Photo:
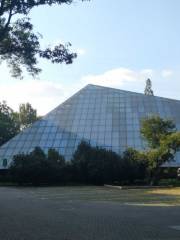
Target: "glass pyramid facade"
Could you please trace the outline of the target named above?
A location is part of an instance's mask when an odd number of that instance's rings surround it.
[[[145,149],[146,145],[140,135],[140,122],[143,117],[156,114],[164,118],[170,118],[175,122],[178,130],[180,130],[180,101],[164,98],[152,96],[147,96],[143,94],[104,87],[92,85],[88,85],[70,98],[25,130],[0,147],[0,168],[8,167],[12,160],[13,156],[22,152],[27,153],[33,150],[37,146],[41,147],[46,153],[50,147],[58,150],[63,156],[64,154],[66,160],[70,160],[79,143],[83,139],[89,142],[93,146],[99,146],[108,149],[110,149],[120,154],[128,147],[132,147],[138,149]],[[177,152],[176,161],[168,164],[170,166],[180,166],[180,154]]]

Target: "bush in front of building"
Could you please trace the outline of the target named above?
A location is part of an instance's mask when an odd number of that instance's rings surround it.
[[[128,184],[140,184],[145,183],[148,175],[147,166],[147,161],[144,159],[142,154],[140,154],[140,152],[132,148],[129,148],[123,152],[122,157],[122,172],[121,181]]]
[[[97,184],[112,183],[118,180],[118,176],[120,172],[120,163],[121,163],[119,155],[111,151],[96,147],[92,147],[89,143],[82,141],[79,145],[73,156],[71,163],[73,172],[73,181],[80,183],[87,184]]]
[[[128,149],[123,153],[122,157],[115,152],[100,148],[96,147],[92,147],[89,143],[82,141],[74,154],[71,162],[73,171],[73,181],[86,184],[112,184],[117,183],[122,184],[134,184],[139,181],[144,181],[146,174],[146,163],[140,159],[139,160],[139,156],[138,151],[132,149]]]
[[[59,154],[58,152],[53,149],[49,149],[47,156],[40,147],[36,147],[31,153],[27,154],[22,153],[22,154],[15,155],[12,164],[10,168],[10,172],[13,181],[18,183],[19,184],[30,184],[34,185],[47,184],[62,183],[64,179],[63,180],[63,175],[65,166],[65,162],[64,157]]]
[[[176,187],[180,187],[180,180],[176,178],[177,179],[173,178],[168,178],[170,179],[160,179],[158,183],[159,186],[169,186],[172,187],[170,186]]]
[[[64,157],[58,153],[55,149],[49,149],[47,156],[40,147],[36,147],[30,154],[19,154],[14,156],[13,162],[10,168],[10,172],[13,181],[19,184],[30,184],[34,185],[47,184],[63,184],[67,183],[72,184],[93,184],[97,185],[110,184],[136,184],[144,182],[147,174],[146,162],[141,159],[138,151],[130,148],[125,151],[122,156],[112,151],[97,147],[92,147],[89,143],[82,141],[77,148],[70,162],[65,161]]]

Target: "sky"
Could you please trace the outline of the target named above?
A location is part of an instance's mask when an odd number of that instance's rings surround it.
[[[50,111],[74,93],[89,83],[99,85],[117,88],[130,91],[143,92],[145,87],[145,82],[147,78],[151,79],[155,95],[170,98],[180,99],[180,24],[180,0],[115,0],[111,1],[107,0],[92,0],[88,2],[83,2],[76,0],[74,4],[49,7],[40,7],[36,8],[31,12],[30,16],[33,23],[35,32],[39,32],[44,36],[41,41],[42,47],[53,46],[59,43],[71,42],[72,46],[72,50],[78,52],[78,57],[72,65],[51,64],[44,60],[39,60],[39,65],[43,71],[35,80],[26,74],[23,80],[15,79],[11,77],[9,70],[4,62],[0,64],[0,101],[5,100],[16,111],[20,103],[30,102],[34,108],[38,109],[38,115],[43,115]]]

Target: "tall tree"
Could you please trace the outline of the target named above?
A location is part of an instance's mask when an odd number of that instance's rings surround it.
[[[14,117],[14,113],[12,109],[5,103],[7,102],[4,102],[0,103],[0,145],[1,145],[16,135],[19,131],[19,124]]]
[[[60,44],[53,48],[41,49],[40,45],[40,41],[41,35],[33,32],[33,25],[30,18],[28,16],[33,8],[45,5],[51,6],[54,5],[70,4],[74,2],[74,0],[13,0],[1,0],[0,3],[0,60],[7,60],[8,65],[11,69],[12,76],[22,78],[23,74],[23,68],[25,68],[29,74],[33,76],[37,75],[41,70],[41,69],[37,67],[37,58],[38,56],[49,60],[53,63],[62,63],[71,64],[73,60],[78,55],[69,51],[70,43],[64,44],[66,45]]]
[[[25,103],[27,104],[21,104],[20,103],[18,116],[19,120],[21,129],[23,129],[29,126],[33,123],[38,119],[37,115],[37,111],[34,109],[32,107],[30,103]]]

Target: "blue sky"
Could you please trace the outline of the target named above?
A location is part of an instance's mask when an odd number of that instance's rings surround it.
[[[0,79],[0,100],[4,99],[16,110],[19,103],[29,101],[34,107],[38,109],[39,114],[44,114],[56,106],[80,88],[89,83],[119,88],[132,91],[143,92],[146,80],[149,76],[152,80],[155,95],[179,99],[180,85],[179,81],[180,77],[180,28],[179,24],[180,20],[180,0],[115,0],[111,1],[107,0],[92,0],[89,2],[82,2],[77,0],[73,5],[64,5],[57,7],[40,7],[33,10],[30,16],[35,27],[35,31],[43,33],[42,46],[54,45],[60,42],[66,42],[70,41],[72,44],[72,49],[78,52],[79,56],[72,65],[54,65],[41,60],[39,63],[43,70],[37,79],[32,79],[27,74],[23,80],[12,79],[5,64],[0,65],[1,76]]]

